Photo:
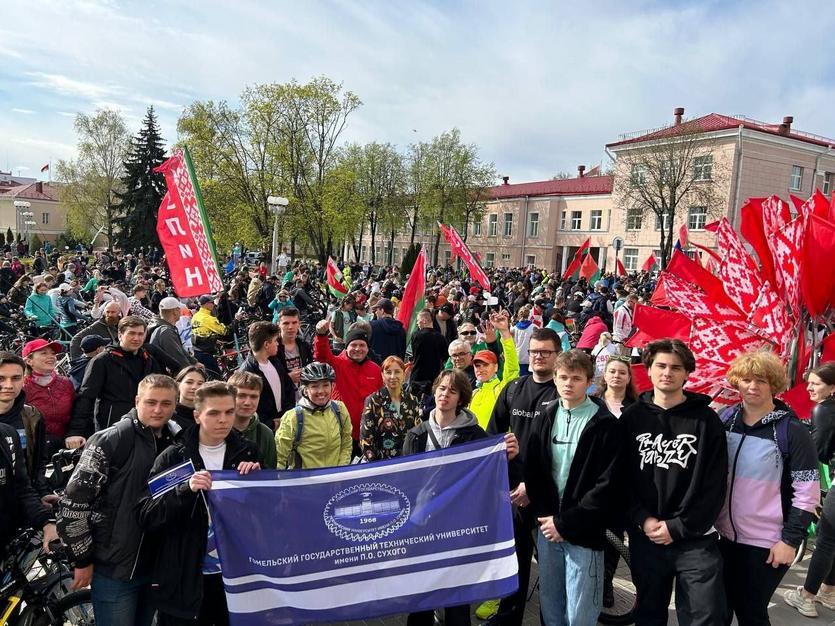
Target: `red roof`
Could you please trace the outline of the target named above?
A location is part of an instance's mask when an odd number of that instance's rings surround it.
[[[501,199],[533,196],[599,195],[611,194],[613,185],[613,176],[585,176],[576,178],[551,180],[514,184],[503,184],[492,187],[489,192],[491,199]]]
[[[609,148],[663,138],[685,132],[699,133],[735,129],[741,125],[746,129],[789,138],[825,147],[835,146],[835,140],[801,131],[792,130],[785,134],[780,133],[780,124],[770,124],[739,116],[728,116],[715,113],[707,115],[684,122],[678,126],[673,125],[651,131],[642,132],[623,135],[621,140],[607,145]]]
[[[59,201],[58,190],[55,186],[45,183],[40,183],[39,182],[8,188],[3,188],[2,197],[7,198],[11,197],[28,200],[36,200]],[[41,185],[40,190],[37,185]]]

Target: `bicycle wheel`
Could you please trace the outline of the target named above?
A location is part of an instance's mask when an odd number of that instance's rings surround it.
[[[634,615],[636,603],[636,593],[631,574],[631,563],[628,548],[618,536],[607,529],[606,536],[609,545],[618,556],[617,563],[612,582],[614,601],[610,607],[604,606],[599,617],[599,623],[616,626],[631,624],[634,622]]]
[[[80,590],[49,602],[47,606],[28,606],[21,615],[20,625],[25,626],[92,626],[96,624],[89,590]]]
[[[795,557],[790,566],[793,567],[798,564],[802,561],[805,555],[808,545],[808,537],[803,539],[800,545],[797,549]]]

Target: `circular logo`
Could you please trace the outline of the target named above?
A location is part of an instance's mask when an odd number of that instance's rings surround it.
[[[398,530],[409,518],[411,507],[410,501],[402,491],[390,485],[379,483],[363,483],[344,489],[330,498],[325,507],[323,517],[328,530],[336,536],[349,541],[356,542],[380,539]]]

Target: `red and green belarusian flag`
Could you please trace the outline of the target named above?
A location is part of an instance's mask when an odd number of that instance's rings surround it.
[[[590,236],[580,247],[575,254],[565,271],[562,277],[564,281],[570,278],[577,280],[579,273],[584,262],[584,256],[587,256],[590,251]]]
[[[588,284],[593,285],[600,278],[601,274],[598,266],[591,254],[586,254],[585,258],[580,269],[579,276],[587,280]]]
[[[407,332],[407,343],[416,327],[418,313],[425,308],[425,299],[426,255],[425,249],[421,248],[405,287],[402,301],[399,308],[397,318],[403,325]]]
[[[327,264],[326,273],[328,288],[331,295],[338,299],[344,298],[347,294],[348,290],[344,283],[343,275],[333,259],[329,257]]]

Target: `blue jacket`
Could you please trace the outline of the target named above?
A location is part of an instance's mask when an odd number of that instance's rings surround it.
[[[371,349],[379,355],[383,361],[386,357],[394,355],[399,357],[405,360],[406,346],[406,332],[401,322],[393,318],[382,318],[371,321]]]

